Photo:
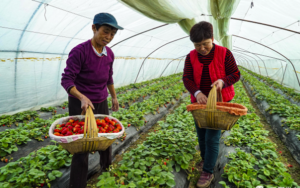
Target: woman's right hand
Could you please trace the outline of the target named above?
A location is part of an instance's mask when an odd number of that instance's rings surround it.
[[[201,92],[197,94],[196,98],[198,103],[201,104],[206,104],[207,102],[207,97]]]
[[[91,107],[94,111],[94,107],[91,101],[86,96],[82,96],[81,101],[80,99],[81,103],[81,109],[83,110],[82,113],[83,114],[85,114],[88,107],[88,106],[92,106]]]

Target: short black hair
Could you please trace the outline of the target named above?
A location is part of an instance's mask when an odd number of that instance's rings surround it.
[[[200,42],[207,39],[213,38],[213,27],[211,23],[205,21],[201,21],[193,26],[190,31],[190,40],[195,43]]]
[[[101,26],[106,26],[113,30],[114,29],[119,30],[117,28],[110,26],[112,25],[104,24],[102,25],[96,24],[95,25],[97,32]]]

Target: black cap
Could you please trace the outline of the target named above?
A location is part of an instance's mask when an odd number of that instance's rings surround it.
[[[96,15],[95,16],[93,22],[93,24],[97,24],[101,25],[106,24],[111,26],[117,29],[123,30],[123,28],[119,26],[114,16],[108,13],[100,13]]]

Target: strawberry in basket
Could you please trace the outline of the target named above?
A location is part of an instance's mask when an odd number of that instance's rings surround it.
[[[60,124],[56,125],[56,129],[54,129],[54,135],[59,136],[68,136],[82,134],[84,133],[84,120],[80,121],[81,120],[76,120],[70,119],[69,121],[64,124]],[[117,133],[123,130],[120,124],[115,120],[111,120],[107,117],[103,118],[105,119],[96,119],[97,129],[98,127],[98,133]]]

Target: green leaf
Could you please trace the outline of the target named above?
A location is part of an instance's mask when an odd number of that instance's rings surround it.
[[[63,173],[57,170],[53,170],[52,173],[53,175],[57,177],[61,177],[63,174]]]
[[[176,171],[177,172],[181,171],[180,170],[180,165],[177,164],[175,165]]]
[[[49,173],[48,176],[51,181],[55,180],[57,178],[51,173]]]
[[[173,179],[169,179],[166,183],[168,186],[173,187],[176,185],[175,181]]]
[[[164,178],[160,178],[157,182],[161,185],[165,184],[165,182]]]

